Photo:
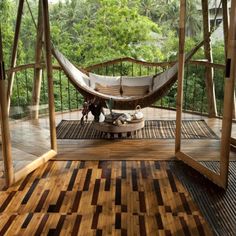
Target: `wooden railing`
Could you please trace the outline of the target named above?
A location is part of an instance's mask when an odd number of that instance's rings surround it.
[[[208,113],[207,106],[207,101],[205,81],[205,67],[211,67],[214,69],[214,76],[216,99],[218,114],[220,116],[222,115],[223,107],[224,70],[224,65],[211,63],[204,61],[195,61],[197,60],[188,62],[185,69],[184,92],[184,97],[183,110],[189,112],[205,115]],[[14,71],[16,74],[11,101],[12,110],[15,118],[20,118],[28,114],[28,109],[31,105],[33,82],[33,76],[35,67],[44,69],[43,71],[40,100],[41,107],[46,107],[45,104],[48,104],[47,87],[47,83],[44,64],[28,64],[19,66],[7,71],[9,73]],[[155,74],[162,72],[166,69],[174,64],[176,62],[164,62],[156,63],[140,61],[135,59],[126,57],[98,64],[85,68],[88,71],[103,75],[109,75],[113,76],[117,75],[126,76],[141,76]],[[53,66],[54,72],[54,85],[55,107],[57,112],[69,111],[81,108],[83,102],[83,98],[70,82],[58,65]],[[164,97],[152,105],[161,108],[172,109],[176,109],[176,104],[177,84],[176,83]],[[44,113],[45,109],[40,112]]]
[[[225,66],[221,64],[211,63],[204,60],[193,60],[186,64],[185,68],[184,93],[184,97],[183,110],[187,112],[195,113],[204,115],[208,115],[208,104],[206,92],[205,77],[205,69],[209,67],[214,69],[214,78],[216,98],[216,103],[219,117],[221,116],[223,111],[223,98],[224,78],[224,74]],[[160,62],[156,63],[150,62],[146,62],[127,57],[124,58],[121,58],[94,65],[86,68],[87,70],[98,74],[109,75],[125,75],[138,76],[154,74],[160,73],[177,62]],[[161,108],[176,109],[176,104],[177,84],[175,84],[170,90],[167,95],[153,105]]]

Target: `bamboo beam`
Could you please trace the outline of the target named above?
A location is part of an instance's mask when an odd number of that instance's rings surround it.
[[[26,64],[17,66],[13,68],[8,69],[6,70],[6,74],[8,75],[13,72],[16,72],[24,70],[31,68],[38,68],[43,69],[46,67],[44,63],[37,64],[33,63],[29,63],[31,64]],[[221,64],[214,63],[210,63],[205,61],[196,60],[192,60],[188,62],[188,63],[192,65],[198,65],[206,67],[211,67],[219,69],[225,69],[225,65]],[[61,65],[53,65],[53,69],[60,70],[62,70],[63,69],[59,66]],[[177,62],[165,62],[167,66],[172,66]],[[86,67],[84,70],[84,72],[88,73],[89,69],[88,71]],[[159,66],[159,63],[155,63],[158,65],[155,66]]]
[[[223,188],[225,187],[221,184],[220,175],[215,172],[214,172],[201,164],[195,160],[190,156],[182,152],[178,152],[177,154],[176,152],[176,157],[181,160],[186,164],[190,166],[202,174],[211,181],[217,185]]]
[[[10,134],[8,117],[7,102],[7,96],[6,91],[7,85],[7,81],[5,77],[4,63],[3,56],[3,48],[2,41],[1,26],[0,28],[0,114],[2,141],[2,150],[4,162],[4,167],[6,183],[7,187],[11,185],[13,182],[13,167],[11,151],[11,147]]]
[[[45,69],[46,67],[47,66],[43,63],[39,64],[31,63],[30,64],[20,65],[10,69],[6,70],[6,74],[8,74],[12,72],[12,71],[16,72],[28,69],[32,69],[36,68]],[[61,67],[58,65],[53,65],[53,69],[60,70],[61,70]]]
[[[55,118],[54,95],[53,86],[53,76],[52,59],[51,50],[50,31],[49,16],[48,5],[48,1],[46,0],[40,0],[42,5],[43,26],[44,32],[44,38],[46,66],[47,74],[48,84],[49,114],[50,129],[51,149],[53,149],[56,153],[57,149],[56,133]]]
[[[224,109],[222,125],[221,149],[220,172],[222,177],[221,179],[224,186],[227,186],[228,182],[228,173],[229,159],[231,135],[232,121],[233,104],[234,98],[234,93],[236,73],[236,1],[232,1],[231,3],[230,24],[230,28],[228,38],[227,60],[226,71],[225,81],[224,96]]]
[[[19,38],[21,23],[23,12],[24,0],[19,0],[18,10],[16,24],[15,32],[14,36],[13,49],[12,47],[11,63],[10,68],[14,68],[16,65],[17,58],[17,54]],[[7,99],[8,105],[8,112],[10,109],[10,101],[12,93],[14,81],[15,72],[11,73],[10,72],[8,79]]]
[[[24,178],[30,173],[36,169],[43,164],[44,164],[51,159],[56,156],[56,152],[52,150],[50,150],[37,159],[33,161],[29,164],[24,167],[20,170],[15,173],[14,176],[14,183],[18,181],[23,178]]]
[[[34,72],[33,92],[32,95],[32,103],[33,109],[31,113],[33,119],[38,119],[39,113],[40,93],[41,89],[42,75],[42,68],[38,67],[35,67]],[[42,10],[41,1],[39,1],[38,12],[38,16],[37,35],[35,51],[35,63],[40,65],[42,53],[43,39],[42,41],[43,35],[43,27]]]
[[[202,0],[202,5],[203,21],[203,25],[204,45],[204,49],[205,57],[209,62],[213,61],[211,45],[210,32],[210,24],[209,17],[208,0]],[[206,79],[206,84],[208,103],[208,107],[209,117],[216,117],[217,115],[216,101],[215,94],[214,82],[213,80],[214,76],[214,72],[212,68],[206,68],[206,75],[205,73]]]
[[[181,148],[181,132],[182,114],[183,94],[183,81],[184,75],[185,55],[184,49],[185,45],[185,28],[186,8],[186,0],[181,0],[180,2],[180,6],[179,27],[179,45],[178,66],[178,82],[177,95],[176,110],[177,108],[176,117],[176,128],[175,149],[175,153],[179,152]]]

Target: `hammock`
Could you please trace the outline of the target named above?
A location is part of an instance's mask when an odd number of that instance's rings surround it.
[[[143,108],[149,106],[159,99],[165,95],[176,81],[178,72],[178,61],[171,67],[162,73],[152,76],[129,77],[125,76],[119,76],[115,77],[109,76],[103,76],[91,73],[85,74],[71,63],[63,54],[56,49],[52,47],[52,52],[54,56],[60,65],[62,69],[67,76],[70,81],[79,92],[87,99],[91,99],[95,97],[99,99],[105,106],[105,102],[111,99],[113,100],[113,109],[122,109],[126,110],[131,109],[135,109],[136,106],[139,105]],[[203,44],[203,41],[202,41],[186,55],[185,63],[190,60],[190,59]]]

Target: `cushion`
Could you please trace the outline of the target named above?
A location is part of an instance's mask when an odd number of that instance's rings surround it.
[[[153,80],[153,76],[143,76],[133,77],[123,76],[121,81],[122,87],[125,86],[133,87],[134,86],[138,86],[136,87],[141,86],[141,87],[143,86],[147,86],[149,87],[149,91],[153,90],[152,89]]]
[[[121,96],[120,91],[120,85],[110,86],[104,86],[100,84],[96,83],[95,84],[95,88],[94,90],[104,94],[115,96]]]
[[[100,84],[100,85],[105,87],[108,86],[120,86],[120,81],[121,83],[120,76],[115,77],[111,76],[103,76],[91,73],[89,73],[90,83],[91,88],[95,89],[96,85],[96,84]]]
[[[148,85],[144,85],[146,86],[122,86],[123,94],[121,95],[126,96],[143,96],[149,93],[150,89],[149,91],[150,86]]]

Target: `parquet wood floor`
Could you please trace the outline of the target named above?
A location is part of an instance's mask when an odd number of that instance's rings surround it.
[[[6,190],[0,191],[0,235],[107,235],[185,235],[208,236],[212,235],[212,231],[188,193],[169,168],[168,161],[49,161],[16,185]]]
[[[174,139],[142,140],[58,140],[58,154],[55,160],[171,160],[175,159],[174,152]],[[18,171],[44,153],[50,149],[49,126],[48,117],[41,118],[37,121],[24,121],[10,122],[11,130],[13,159],[15,171]],[[182,150],[198,161],[207,160],[209,161],[214,160],[218,161],[220,158],[220,140],[182,140]],[[144,108],[143,111],[145,119],[150,120],[164,119],[174,120],[176,116],[175,111],[153,108]],[[221,135],[221,120],[197,115],[184,113],[183,115],[183,119],[204,119],[214,132],[219,136]],[[60,113],[56,114],[56,121],[57,125],[62,119],[73,119],[80,120],[81,116],[81,111],[74,111],[76,112]],[[0,177],[3,169],[2,154],[0,150]],[[230,156],[230,160],[236,160],[236,152],[231,152]],[[236,138],[236,129],[234,123],[232,131],[232,135]],[[91,114],[88,119],[92,119]]]

